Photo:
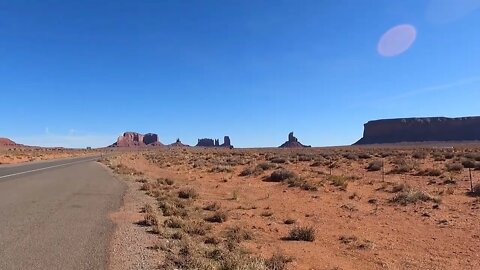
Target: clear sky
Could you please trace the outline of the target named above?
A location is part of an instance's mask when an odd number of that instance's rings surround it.
[[[234,145],[239,147],[278,146],[286,140],[288,132],[294,131],[301,142],[315,146],[351,144],[361,137],[364,123],[372,119],[423,116],[460,116],[479,115],[480,81],[480,0],[310,0],[232,1],[228,0],[88,1],[0,1],[0,137],[8,137],[20,143],[48,146],[54,145],[71,147],[104,146],[113,142],[123,131],[158,132],[162,143],[172,143],[178,136],[184,143],[195,144],[197,138],[230,136]]]

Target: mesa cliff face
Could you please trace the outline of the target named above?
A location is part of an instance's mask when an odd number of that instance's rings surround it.
[[[163,144],[159,142],[157,134],[150,133],[146,134],[145,135],[134,132],[126,132],[121,136],[119,137],[115,143],[110,146],[113,147],[130,147],[153,146],[163,146]]]
[[[355,145],[370,144],[399,143],[404,142],[418,142],[441,141],[471,141],[480,140],[480,117],[467,117],[457,118],[435,117],[427,118],[415,118],[389,119],[370,121],[364,125],[364,134],[362,139],[355,143]]]
[[[0,146],[16,146],[17,144],[11,140],[7,138],[0,138]]]

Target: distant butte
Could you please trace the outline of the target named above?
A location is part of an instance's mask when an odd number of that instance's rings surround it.
[[[176,142],[169,145],[171,147],[189,147],[191,146],[182,143],[180,139],[177,139]]]
[[[111,147],[133,147],[156,146],[163,146],[163,145],[158,139],[158,135],[153,133],[149,133],[144,135],[134,132],[126,132],[121,136],[119,137],[115,143],[110,146]]]
[[[456,141],[460,142],[465,141],[480,141],[480,117],[467,117],[457,118],[435,117],[429,117],[427,118],[413,118],[385,119],[370,121],[364,125],[364,136],[354,145],[373,144],[399,143],[418,142],[439,142]]]
[[[312,146],[307,146],[300,143],[296,137],[295,137],[293,132],[291,132],[288,137],[288,141],[287,141],[278,148],[301,148],[310,147]]]
[[[219,139],[212,139],[208,138],[198,139],[198,143],[197,143],[196,147],[216,147],[233,148],[229,136],[224,136],[224,143],[222,144],[221,145]]]

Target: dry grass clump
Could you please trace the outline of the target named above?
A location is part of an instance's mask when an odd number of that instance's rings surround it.
[[[397,194],[392,198],[390,200],[391,204],[392,203],[400,204],[405,206],[409,204],[415,203],[419,201],[421,201],[425,202],[430,201],[435,203],[439,203],[441,202],[439,198],[434,197],[422,191],[410,190],[409,191],[405,191]]]
[[[331,181],[332,185],[338,187],[339,187],[343,190],[347,190],[346,189],[351,178],[344,176],[334,175],[330,175],[329,177],[328,175],[328,180]]]
[[[428,153],[425,151],[417,151],[413,153],[412,156],[415,159],[424,159],[426,158]]]
[[[304,241],[313,242],[315,239],[315,229],[312,227],[306,227],[308,226],[302,227],[298,226],[291,229],[287,237],[285,237],[285,240],[294,241]]]

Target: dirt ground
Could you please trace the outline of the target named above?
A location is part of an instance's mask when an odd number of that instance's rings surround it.
[[[222,269],[480,269],[480,184],[472,193],[468,167],[472,167],[473,185],[480,183],[480,147],[438,148],[431,146],[416,148],[317,148],[293,150],[269,149],[205,149],[189,148],[161,149],[125,152],[105,161],[116,173],[128,175],[131,192],[138,192],[136,201],[125,202],[135,219],[128,219],[128,226],[141,228],[150,243],[138,243],[142,248],[156,251],[155,262],[151,264],[152,256],[145,256],[146,264],[168,269]],[[313,231],[314,239],[295,239],[290,232],[299,230],[306,234]],[[139,214],[142,204],[152,205],[151,214]],[[217,253],[238,256],[236,262],[226,261],[225,256],[212,256]],[[212,222],[211,216],[221,211],[226,218]],[[172,244],[189,247],[188,243],[194,243],[195,249],[173,248]],[[177,212],[167,211],[166,202],[176,205]],[[248,261],[250,266],[242,268],[242,262]],[[239,247],[231,247],[232,238]],[[143,195],[151,200],[138,199]],[[208,240],[219,237],[218,241]]]
[[[69,149],[59,148],[42,148],[34,147],[14,146],[16,147],[8,146],[0,146],[0,164],[13,164],[34,161],[54,159],[61,158],[83,156],[95,153],[98,150]]]

